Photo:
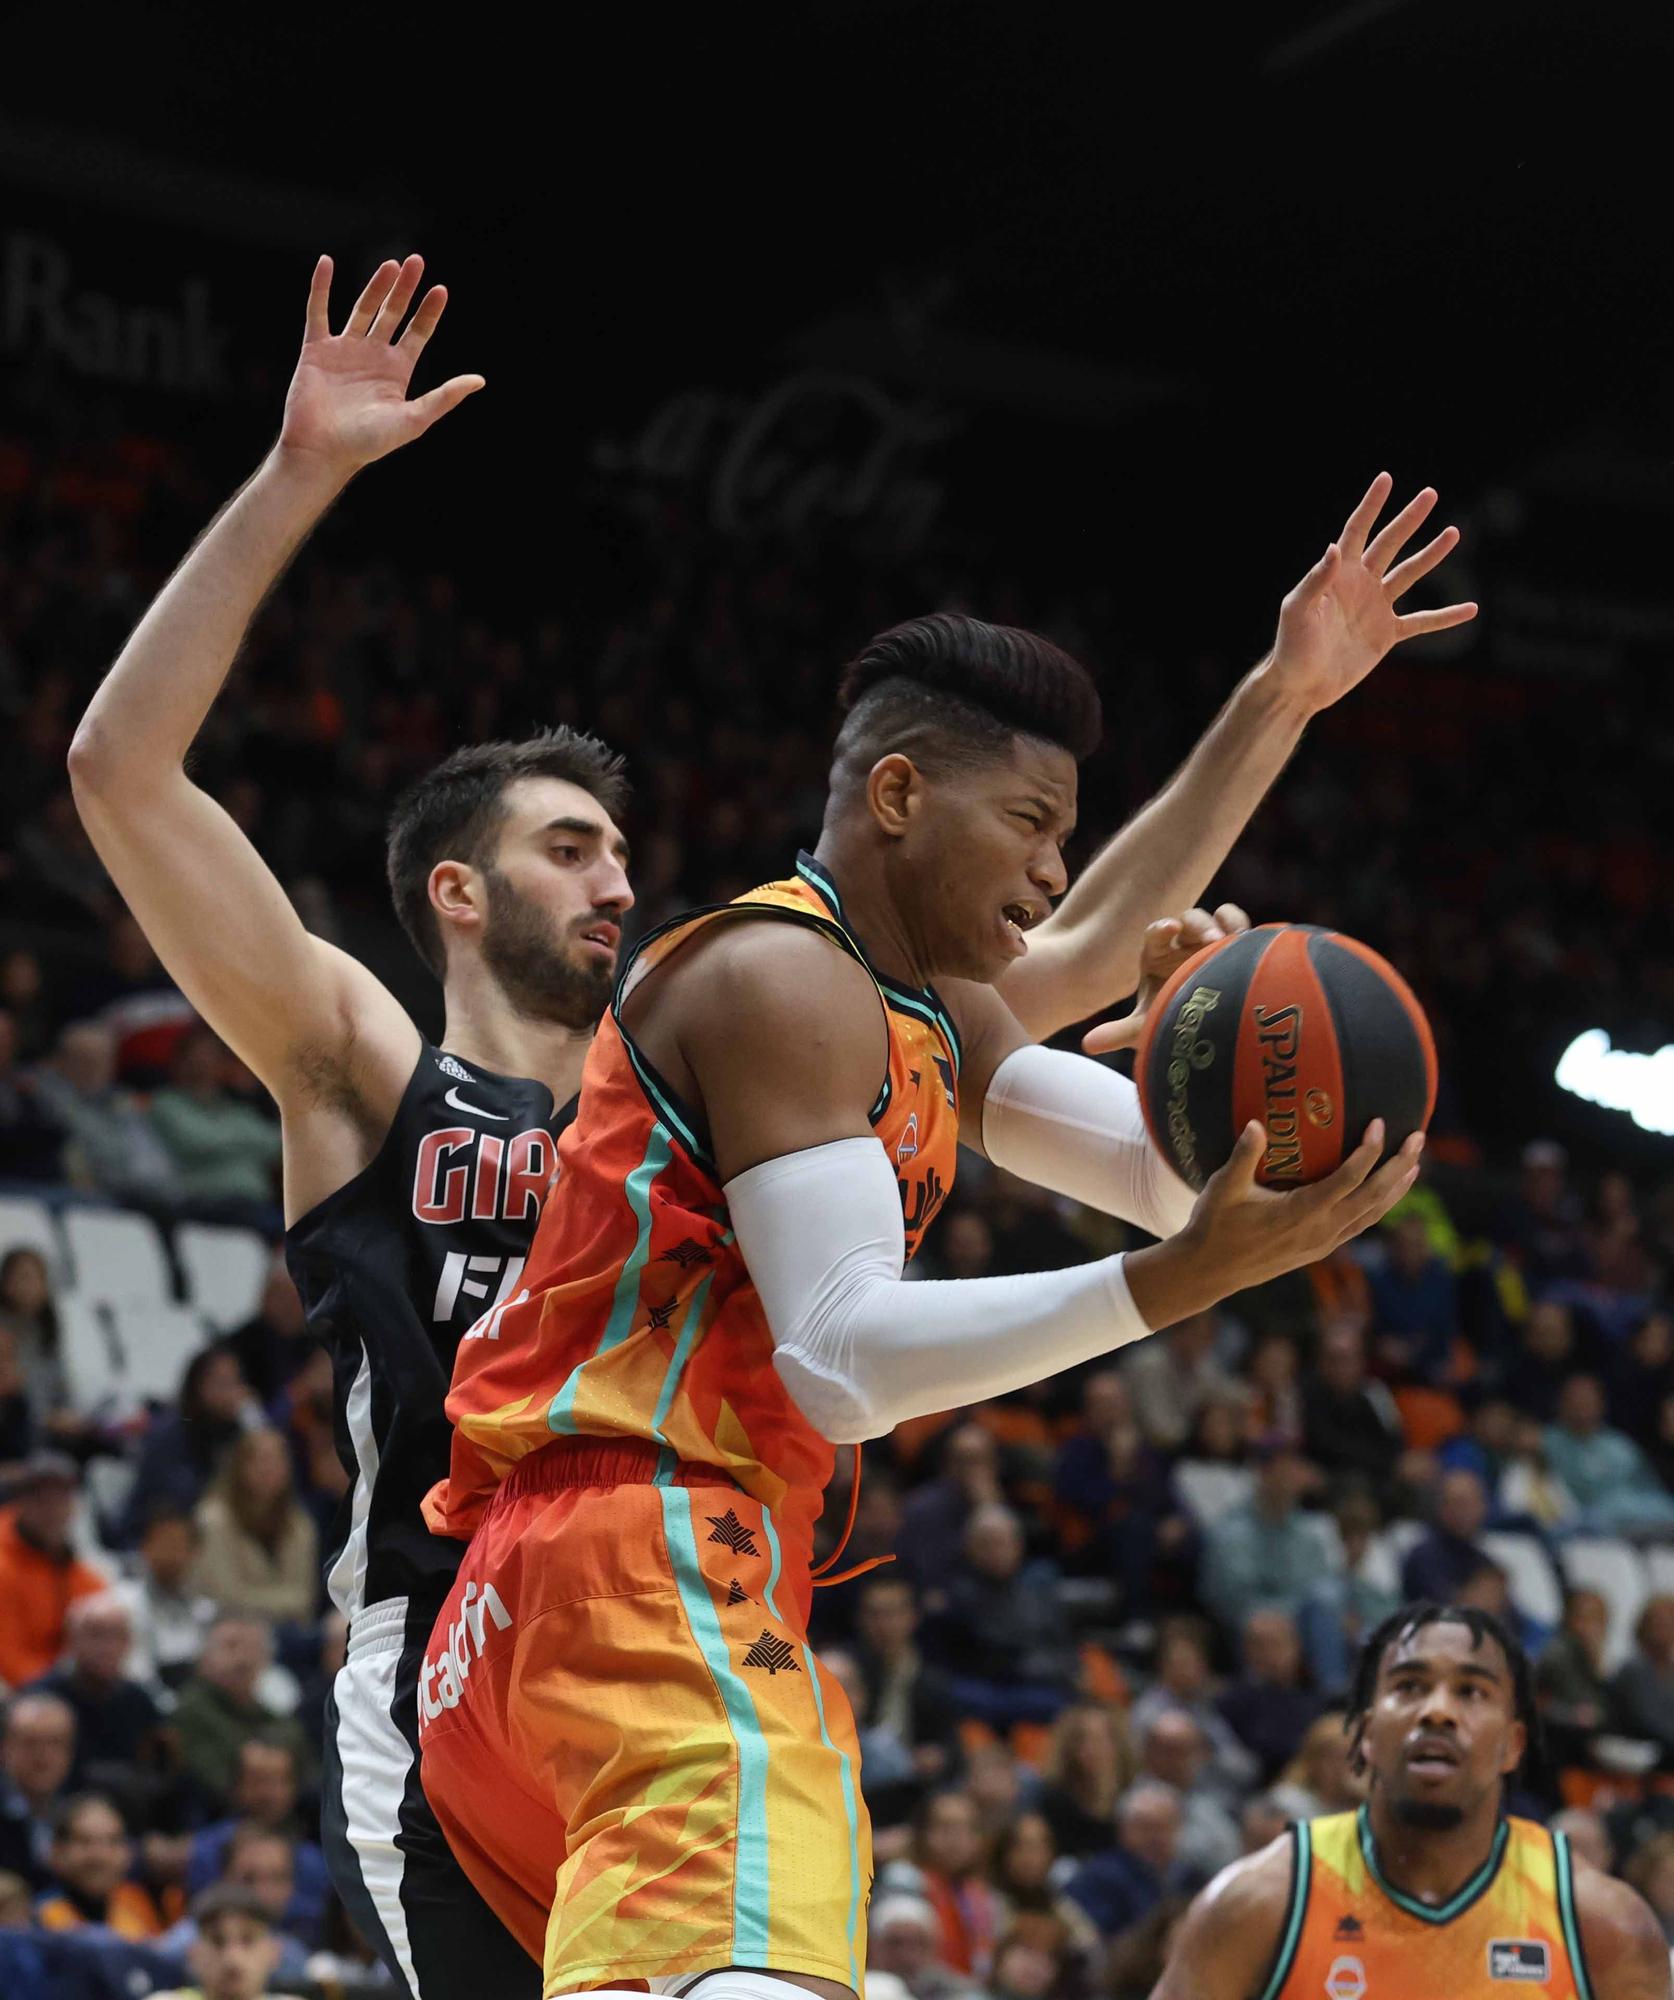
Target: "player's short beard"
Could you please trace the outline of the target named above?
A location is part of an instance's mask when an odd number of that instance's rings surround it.
[[[1467,1810],[1459,1805],[1401,1797],[1392,1801],[1394,1817],[1405,1826],[1421,1831],[1438,1832],[1454,1830],[1464,1822]]]
[[[520,894],[503,874],[490,865],[482,869],[488,898],[488,921],[483,931],[482,952],[485,965],[517,1012],[527,1018],[558,1023],[578,1031],[595,1027],[610,1000],[615,980],[614,966],[605,963],[580,965],[570,958],[556,935],[555,921],[546,911]]]

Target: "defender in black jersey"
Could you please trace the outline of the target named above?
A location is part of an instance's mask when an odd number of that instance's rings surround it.
[[[312,1324],[335,1355],[338,1447],[352,1482],[327,1570],[330,1593],[350,1619],[348,1654],[328,1714],[325,1840],[337,1889],[385,1963],[415,2000],[535,1996],[539,1971],[492,1918],[447,1852],[418,1782],[416,1685],[424,1647],[461,1550],[424,1533],[419,1499],[449,1468],[444,1399],[460,1334],[514,1287],[575,1097],[592,1031],[609,997],[630,891],[618,818],[626,795],[619,761],[595,739],[566,729],[456,752],[401,800],[390,825],[389,884],[405,929],[445,990],[443,1047],[428,1044],[400,1004],[356,958],[306,931],[280,884],[232,818],[187,775],[184,763],[257,612],[308,535],[359,471],[416,438],[483,384],[468,374],[409,399],[411,374],[446,305],[434,286],[411,314],[424,269],[417,257],[379,267],[336,336],[329,326],[330,259],[318,261],[280,438],[150,607],[85,714],[69,759],[77,805],[102,859],[172,977],[272,1093],[282,1115],[288,1256]],[[1435,495],[1423,493],[1367,548],[1366,531],[1389,490],[1380,478],[1324,561],[1287,600],[1273,653],[1246,677],[1181,773],[1098,855],[999,984],[1012,1013],[1042,1039],[1134,990],[1148,924],[1199,895],[1317,710],[1347,691],[1408,628],[1363,604],[1320,616],[1327,581],[1370,592]],[[1176,946],[1220,936],[1217,919],[1195,910],[1171,929]],[[1422,575],[1452,544],[1444,535],[1390,576]]]

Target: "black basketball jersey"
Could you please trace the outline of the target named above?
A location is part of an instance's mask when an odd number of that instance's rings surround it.
[[[286,1257],[312,1329],[333,1355],[337,1445],[352,1484],[340,1508],[326,1582],[333,1602],[351,1620],[365,1606],[402,1595],[440,1604],[457,1570],[464,1544],[430,1535],[420,1514],[423,1497],[449,1470],[451,1432],[444,1408],[459,1338],[477,1319],[515,1291],[557,1161],[557,1136],[574,1119],[575,1099],[557,1109],[545,1084],[476,1069],[426,1042],[384,1142],[366,1169],[295,1222],[286,1235]]]

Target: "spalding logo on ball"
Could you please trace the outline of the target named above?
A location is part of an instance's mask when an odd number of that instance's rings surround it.
[[[1386,1158],[1431,1118],[1438,1077],[1433,1039],[1424,1012],[1404,980],[1380,955],[1354,939],[1312,926],[1268,924],[1208,947],[1178,969],[1153,1002],[1136,1055],[1135,1078],[1151,1137],[1186,1182],[1197,1189],[1229,1158],[1238,1135],[1252,1118],[1262,1121],[1269,1141],[1256,1178],[1268,1187],[1300,1186],[1327,1176],[1355,1149],[1374,1117],[1386,1121]]]

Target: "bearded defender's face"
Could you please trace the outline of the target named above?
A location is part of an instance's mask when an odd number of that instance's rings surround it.
[[[523,780],[510,789],[507,815],[493,860],[480,870],[484,896],[480,944],[483,962],[514,1008],[527,1018],[551,1021],[579,1030],[594,1027],[609,1002],[617,973],[622,919],[634,901],[626,873],[627,850],[622,835],[597,801],[579,788],[555,779]]]

